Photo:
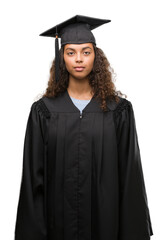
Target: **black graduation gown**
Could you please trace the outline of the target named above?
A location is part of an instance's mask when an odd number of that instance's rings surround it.
[[[153,234],[148,205],[141,162],[140,154],[133,109],[131,102],[126,99],[120,97],[119,103],[112,101],[108,101],[108,111],[104,113],[101,109],[97,100],[93,97],[83,111],[81,115],[79,110],[72,101],[66,90],[62,95],[56,98],[51,98],[43,97],[32,104],[27,124],[24,146],[23,169],[15,230],[15,240],[148,240]]]

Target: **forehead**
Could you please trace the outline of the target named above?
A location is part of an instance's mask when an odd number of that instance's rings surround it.
[[[85,43],[81,44],[67,44],[64,46],[64,50],[68,49],[68,48],[77,50],[81,50],[81,49],[89,47],[89,48],[93,49],[93,44],[91,43]]]

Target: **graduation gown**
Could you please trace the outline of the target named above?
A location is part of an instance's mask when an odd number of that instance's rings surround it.
[[[153,233],[148,205],[137,135],[133,108],[131,102],[124,98],[120,97],[120,101],[117,103],[111,100],[107,101],[108,111],[104,113],[99,105],[99,103],[94,96],[83,110],[81,114],[78,108],[75,106],[66,90],[62,95],[54,98],[43,97],[32,104],[27,123],[24,145],[22,176],[15,229],[15,240],[149,240]]]

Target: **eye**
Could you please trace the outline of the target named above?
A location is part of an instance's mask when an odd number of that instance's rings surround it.
[[[89,55],[91,53],[89,52],[85,51],[87,52],[83,52],[87,54],[85,55]]]
[[[66,54],[71,55],[73,54],[73,52],[69,52]]]

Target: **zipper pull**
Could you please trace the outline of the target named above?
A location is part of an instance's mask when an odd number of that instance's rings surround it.
[[[83,117],[81,111],[80,113],[80,119]]]

